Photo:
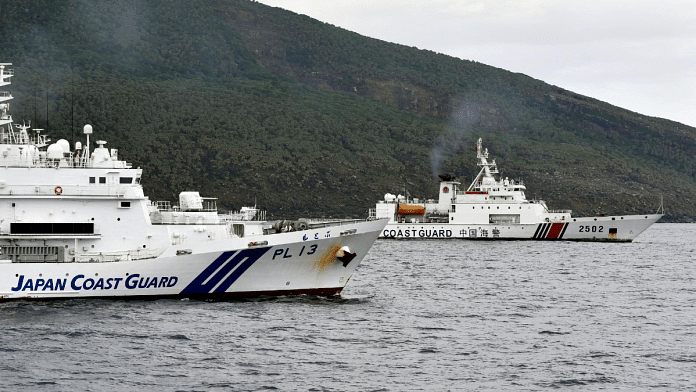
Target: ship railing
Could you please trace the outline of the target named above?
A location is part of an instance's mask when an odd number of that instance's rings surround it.
[[[170,201],[156,201],[152,203],[156,208],[160,212],[218,212],[214,202],[210,202],[205,200],[204,199],[203,208],[197,209],[193,209],[183,210],[177,205],[172,206]]]
[[[236,211],[228,213],[220,214],[219,217],[222,221],[227,222],[252,221],[266,221],[266,217],[267,213],[265,210],[254,210],[248,212],[240,211]]]
[[[44,196],[48,195],[63,196],[98,196],[124,197],[127,191],[128,187],[124,186],[98,186],[62,185],[59,184],[55,185],[43,185],[39,186],[33,185],[4,187],[0,187],[0,195],[33,196]]]
[[[194,212],[188,213],[183,212],[171,213],[163,212],[165,213],[151,213],[150,217],[152,225],[221,225],[227,223],[216,214],[207,213],[205,214],[198,214]]]
[[[549,210],[548,213],[557,214],[571,214],[572,212],[572,210]]]
[[[48,158],[39,158],[35,159],[34,157],[25,155],[24,159],[2,159],[0,165],[7,167],[55,168],[85,168],[100,167],[92,165],[91,161],[87,161],[83,159],[74,158],[72,151],[64,157],[60,159]],[[22,137],[20,133],[9,134],[5,133],[3,143],[24,145],[30,143],[39,146],[45,146],[48,140],[44,134],[37,137],[30,137],[29,139]],[[132,168],[132,164],[124,161],[114,160],[108,163],[112,166],[104,167],[105,168],[123,169]]]
[[[316,220],[314,219],[307,221],[309,228],[313,229],[345,225],[358,223],[365,222],[365,219],[343,219],[339,220],[321,219]]]
[[[173,211],[170,201],[155,201],[153,204],[156,206],[157,210],[161,212],[168,211]]]

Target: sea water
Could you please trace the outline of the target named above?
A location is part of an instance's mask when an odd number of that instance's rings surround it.
[[[44,302],[13,302],[0,304],[0,391],[150,391],[437,391],[496,390],[524,391],[559,390],[696,390],[696,224],[655,224],[632,243],[586,243],[564,242],[433,240],[378,240],[340,297],[325,298],[306,296],[270,298],[224,302],[180,300],[127,301],[109,300],[75,300]]]

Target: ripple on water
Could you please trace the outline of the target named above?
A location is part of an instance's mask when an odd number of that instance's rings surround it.
[[[266,297],[228,301],[165,300],[151,301],[76,300],[55,302],[0,303],[0,353],[0,390],[222,390],[345,390],[366,391],[467,390],[693,390],[696,302],[695,225],[656,224],[630,244],[605,244],[550,242],[378,241],[341,295],[329,298],[306,296]]]

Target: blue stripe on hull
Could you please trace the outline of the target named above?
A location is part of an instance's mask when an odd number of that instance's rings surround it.
[[[216,259],[183,290],[182,289],[181,294],[205,294],[213,292],[218,293],[224,292],[250,267],[270,249],[270,246],[265,248],[256,248],[237,251],[224,252]],[[230,273],[234,268],[234,272]]]

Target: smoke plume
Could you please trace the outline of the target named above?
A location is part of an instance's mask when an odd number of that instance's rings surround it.
[[[481,105],[475,102],[464,100],[460,100],[453,105],[448,127],[445,133],[437,139],[430,154],[430,161],[433,178],[437,178],[440,173],[444,157],[453,153],[460,149],[463,143],[473,140],[472,137],[478,137],[475,133],[474,126],[479,123],[480,119]]]

